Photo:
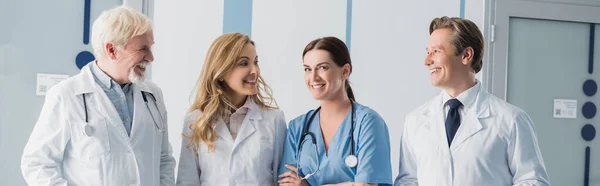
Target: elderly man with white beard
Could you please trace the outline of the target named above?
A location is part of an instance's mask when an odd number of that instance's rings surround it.
[[[49,90],[39,117],[23,153],[21,166],[23,175],[28,185],[174,185],[174,167],[175,163],[168,140],[167,117],[161,89],[145,79],[146,66],[154,60],[151,48],[154,42],[151,24],[146,16],[134,9],[124,6],[120,6],[101,13],[92,26],[91,40],[96,60],[83,67],[80,73],[56,85]]]

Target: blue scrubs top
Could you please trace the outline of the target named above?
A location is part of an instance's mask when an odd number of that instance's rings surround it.
[[[318,155],[315,152],[310,135],[306,136],[302,147],[299,165],[299,172],[303,175],[314,172],[318,165],[320,170],[306,181],[311,185],[335,184],[339,183],[348,182],[378,183],[380,185],[392,185],[392,175],[390,157],[390,143],[388,129],[382,117],[375,111],[367,107],[355,102],[354,105],[354,124],[355,154],[358,159],[358,165],[354,168],[348,167],[345,163],[345,159],[350,153],[351,138],[349,134],[351,127],[351,113],[348,113],[345,119],[336,132],[330,142],[328,151],[326,154],[323,138],[319,121],[319,113],[315,115],[309,128],[309,132],[315,133]],[[284,148],[283,160],[279,169],[279,174],[290,171],[284,166],[287,164],[296,165],[298,156],[298,146],[300,143],[300,139],[307,121],[315,110],[312,110],[307,113],[296,118],[290,121]],[[316,158],[318,158],[320,165],[317,164]]]

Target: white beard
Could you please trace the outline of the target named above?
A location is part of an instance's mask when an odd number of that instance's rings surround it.
[[[129,73],[128,78],[130,81],[130,82],[138,84],[141,83],[143,83],[145,79],[145,71],[140,75],[136,74],[135,69],[136,68],[139,66],[146,68],[146,66],[150,63],[146,61],[145,61],[136,65],[132,68],[131,68]]]

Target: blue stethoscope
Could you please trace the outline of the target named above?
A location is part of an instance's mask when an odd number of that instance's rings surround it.
[[[155,118],[153,113],[148,104],[148,102],[147,95],[148,95],[152,98],[157,112],[160,117],[160,121],[163,121],[163,117],[159,110],[158,111],[157,101],[155,97],[152,93],[144,91],[141,91],[142,97],[149,112],[159,132],[165,132],[165,128],[158,124],[158,123]],[[85,94],[82,94],[82,98],[84,106],[85,116],[85,122],[86,124],[84,128],[84,134],[89,137],[93,134],[93,128],[88,123],[89,120],[88,115],[87,103]]]
[[[321,107],[318,107],[311,115],[305,124],[302,134],[300,138],[300,144],[298,147],[298,156],[296,164],[299,168],[300,157],[302,153],[301,152],[303,144],[307,135],[311,137],[311,141],[313,145],[315,151],[315,155],[317,162],[316,170],[314,172],[307,174],[300,179],[308,179],[312,176],[318,172],[320,165],[316,142],[314,133],[313,133],[308,130],[316,114],[320,111]],[[351,116],[351,127],[350,132],[351,144],[350,146],[351,150],[349,155],[345,159],[345,163],[348,167],[353,168],[357,166],[358,160],[355,154],[354,147],[355,142],[353,133],[354,131],[354,104],[352,103]],[[300,177],[298,171],[296,173],[298,177]]]

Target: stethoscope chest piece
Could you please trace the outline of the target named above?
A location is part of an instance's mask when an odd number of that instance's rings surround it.
[[[356,156],[354,155],[348,155],[345,159],[345,163],[348,167],[353,168],[357,166],[358,160]]]
[[[93,127],[91,126],[87,123],[86,122],[84,129],[84,135],[88,136],[89,137],[93,135]]]

